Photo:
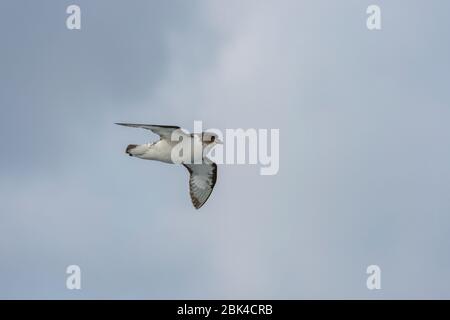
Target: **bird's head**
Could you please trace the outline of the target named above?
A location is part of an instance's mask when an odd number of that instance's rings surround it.
[[[222,144],[224,143],[220,140],[218,135],[214,133],[206,132],[204,132],[203,135],[203,142],[204,144],[213,146],[217,144]]]
[[[215,146],[220,145],[224,144],[223,143],[217,134],[208,132],[204,132],[203,135],[203,156],[208,156],[209,153],[213,150]]]

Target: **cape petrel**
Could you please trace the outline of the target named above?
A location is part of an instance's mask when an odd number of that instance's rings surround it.
[[[192,145],[195,143],[201,143],[202,149],[200,162],[194,162],[191,154],[189,152],[189,158],[183,158],[179,161],[189,171],[190,177],[189,181],[190,195],[193,204],[196,209],[201,208],[208,199],[211,194],[217,179],[217,165],[204,155],[217,144],[222,144],[215,133],[204,132],[200,134],[187,134],[177,126],[155,125],[143,124],[115,123],[118,125],[149,130],[160,136],[160,140],[152,143],[138,145],[134,144],[128,145],[125,152],[130,156],[148,160],[154,160],[172,164],[175,164],[172,158],[172,154],[173,148],[181,141],[172,141],[175,132],[180,137],[182,137],[182,141]]]

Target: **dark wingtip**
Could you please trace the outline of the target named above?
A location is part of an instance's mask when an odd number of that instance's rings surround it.
[[[199,205],[194,205],[194,207],[197,211],[198,210],[202,207],[202,205],[198,206]]]

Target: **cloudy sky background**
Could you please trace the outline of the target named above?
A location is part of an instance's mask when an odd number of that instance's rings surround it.
[[[105,1],[6,1],[0,1],[0,248],[0,298],[450,298],[450,124],[450,44],[450,3],[439,1],[299,1]],[[193,210],[188,193],[188,172],[183,168],[126,157],[123,150],[128,143],[142,143],[157,138],[144,131],[114,126],[115,121],[179,125],[192,131],[194,120],[202,120],[206,128],[280,128],[280,172],[274,176],[260,176],[258,165],[220,166],[218,182],[210,199],[200,211]],[[366,29],[366,7],[375,3],[382,7],[382,31],[372,32]],[[82,8],[82,31],[66,30],[66,6],[75,3]],[[67,265],[78,264],[82,270],[82,290],[69,291],[65,286]],[[366,268],[375,263],[382,269],[382,290],[370,292],[366,287]]]

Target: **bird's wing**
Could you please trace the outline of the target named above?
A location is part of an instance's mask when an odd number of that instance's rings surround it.
[[[141,124],[119,123],[115,123],[118,125],[137,128],[141,128],[149,130],[158,135],[163,139],[171,140],[171,136],[173,132],[173,131],[178,130],[182,133],[181,127],[175,126],[157,125]]]
[[[203,164],[182,164],[186,167],[190,174],[189,184],[190,188],[190,194],[192,202],[195,208],[198,209],[206,202],[211,194],[216,182],[217,178],[217,165],[213,162],[206,158]]]

